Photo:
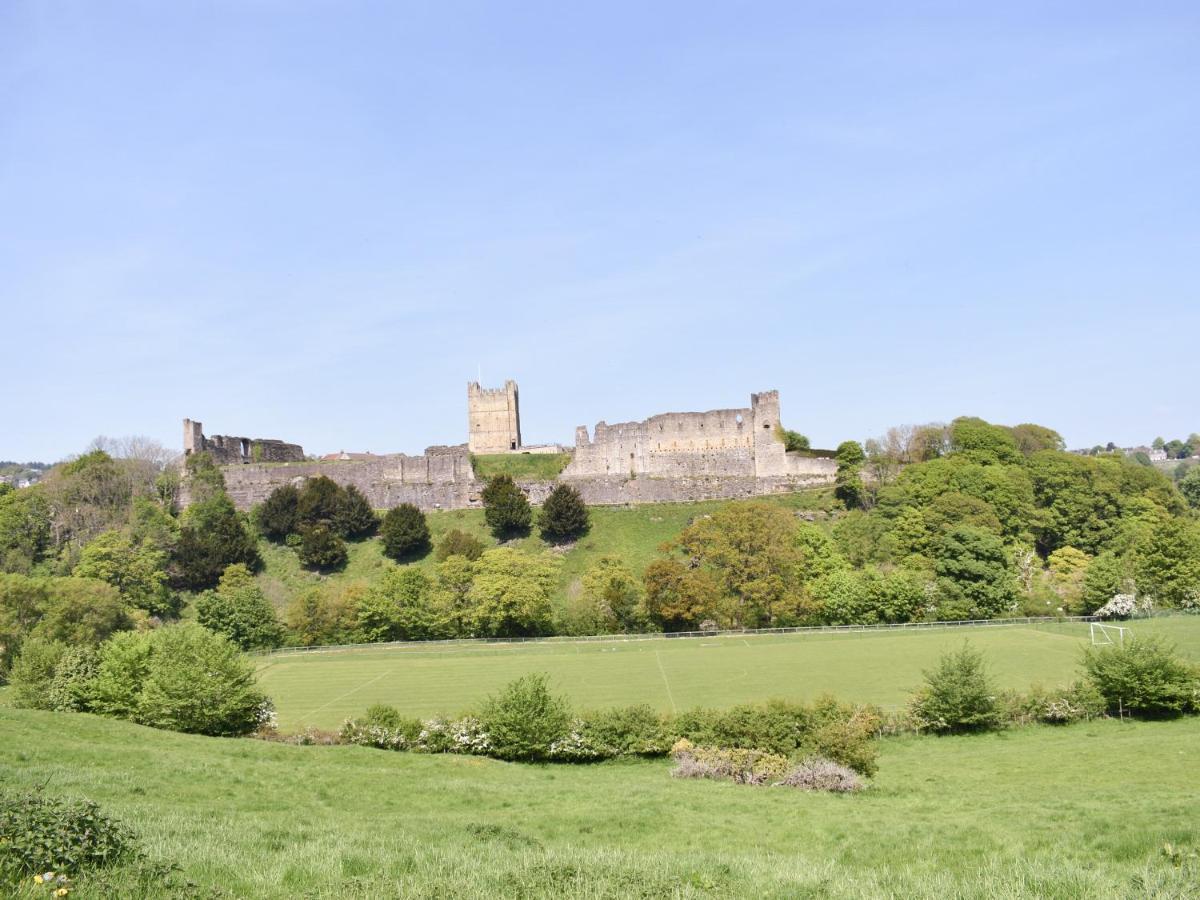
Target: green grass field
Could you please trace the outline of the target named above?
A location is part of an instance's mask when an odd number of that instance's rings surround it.
[[[646,702],[665,712],[698,705],[721,706],[770,698],[805,699],[828,691],[843,699],[900,707],[938,657],[968,639],[986,654],[999,683],[1006,688],[1026,688],[1036,682],[1052,687],[1075,679],[1081,650],[1088,644],[1088,625],[1055,622],[1047,625],[870,632],[594,642],[544,642],[513,644],[417,644],[269,656],[261,660],[260,683],[276,702],[281,729],[292,730],[308,725],[331,729],[375,703],[390,703],[409,715],[455,714],[466,711],[513,678],[534,670],[548,673],[554,685],[582,708]],[[1171,637],[1190,658],[1200,660],[1200,617],[1181,616],[1133,622],[1134,634],[1162,633]]]
[[[508,475],[515,480],[538,480],[549,481],[555,479],[570,462],[572,458],[571,453],[544,454],[524,453],[510,453],[508,454],[473,454],[471,458],[473,470],[477,477],[485,480],[500,475]]]
[[[636,574],[657,556],[659,545],[677,536],[694,517],[710,513],[729,501],[707,501],[683,504],[655,504],[633,507],[591,507],[592,529],[578,541],[561,552],[563,562],[561,592],[601,556],[617,556]],[[391,562],[384,557],[378,538],[348,544],[349,560],[344,571],[325,576],[305,570],[292,549],[261,540],[259,547],[265,567],[258,577],[261,587],[277,608],[282,608],[297,591],[329,581],[335,584],[374,580]],[[432,512],[426,515],[434,545],[452,528],[475,535],[489,547],[497,543],[487,530],[481,509]],[[827,488],[761,498],[765,502],[797,510],[822,510],[830,508],[833,496]],[[547,547],[534,530],[529,536],[514,543],[517,547],[537,553]],[[432,553],[411,565],[431,569],[436,564]]]
[[[470,757],[410,755],[353,747],[298,747],[174,734],[88,716],[0,709],[0,783],[90,798],[138,830],[151,856],[179,864],[201,893],[229,897],[600,897],[1060,898],[1197,897],[1200,874],[1195,862],[1175,869],[1161,853],[1167,841],[1188,851],[1200,847],[1200,809],[1194,777],[1200,769],[1200,719],[1161,723],[1098,722],[1062,728],[1038,727],[979,737],[889,739],[883,743],[879,774],[871,790],[859,796],[834,796],[670,778],[668,761],[626,761],[584,766],[531,766]],[[138,896],[121,886],[90,890],[84,878],[72,897]]]

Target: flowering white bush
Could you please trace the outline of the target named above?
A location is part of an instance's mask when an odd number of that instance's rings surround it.
[[[1138,606],[1135,594],[1116,594],[1110,600],[1096,611],[1096,615],[1102,619],[1121,618],[1127,618],[1137,610]]]
[[[479,719],[469,716],[456,720],[448,720],[442,717],[437,717],[424,721],[420,732],[410,749],[418,752],[441,753],[486,754],[491,748],[491,739]]]
[[[602,748],[595,743],[587,732],[587,722],[577,718],[572,721],[568,734],[552,743],[549,749],[549,757],[554,760],[569,761],[586,761],[602,759],[615,755],[609,748]]]

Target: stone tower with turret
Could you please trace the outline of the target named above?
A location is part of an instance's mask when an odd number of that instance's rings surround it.
[[[516,382],[508,379],[502,389],[485,389],[477,382],[468,383],[468,417],[469,433],[468,448],[471,453],[482,454],[491,454],[517,451],[522,447],[519,414],[519,396]]]

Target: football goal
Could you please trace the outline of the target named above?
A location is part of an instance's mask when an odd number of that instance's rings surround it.
[[[1123,646],[1127,637],[1132,637],[1131,628],[1099,622],[1091,622],[1090,627],[1090,638],[1093,646],[1108,645],[1114,645]]]

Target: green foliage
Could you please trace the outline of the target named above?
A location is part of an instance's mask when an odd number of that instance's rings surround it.
[[[23,642],[21,649],[12,666],[9,675],[11,690],[10,700],[13,705],[20,708],[53,709],[49,696],[49,688],[54,676],[56,667],[68,649],[65,643],[38,638],[32,638]]]
[[[539,512],[538,523],[543,538],[548,541],[557,542],[577,538],[589,529],[589,516],[588,509],[577,489],[567,484],[558,484],[551,491]]]
[[[489,698],[482,708],[480,718],[491,742],[491,753],[501,759],[542,761],[549,757],[551,745],[566,735],[571,721],[570,707],[566,699],[551,692],[546,674],[530,673],[508,684],[500,693]]]
[[[932,548],[938,590],[944,604],[957,613],[965,611],[968,618],[991,618],[1016,608],[1017,591],[1007,552],[1000,538],[988,531],[973,526],[959,526],[941,535]]]
[[[1134,559],[1134,573],[1139,592],[1152,598],[1157,605],[1178,608],[1192,608],[1200,606],[1200,523],[1178,518],[1163,518],[1153,526],[1135,546]]]
[[[477,538],[458,529],[450,529],[438,544],[435,553],[435,557],[438,562],[444,562],[449,556],[458,555],[470,561],[476,561],[481,556],[485,549],[485,545]]]
[[[343,489],[331,479],[323,475],[307,479],[300,489],[297,501],[297,527],[323,525],[331,531],[336,531],[336,523],[343,501]]]
[[[1145,717],[1162,717],[1200,711],[1200,669],[1179,658],[1174,645],[1155,634],[1145,637],[1128,639],[1124,644],[1089,648],[1084,652],[1083,665],[1088,680],[1104,698],[1111,712],[1122,711]]]
[[[229,498],[223,491],[217,491],[207,498],[191,505],[184,513],[175,560],[175,580],[178,586],[192,590],[202,590],[216,585],[221,575],[229,565],[241,563],[256,571],[261,562],[254,539]],[[189,461],[196,458],[196,454],[191,454]]]
[[[243,650],[277,647],[283,640],[283,630],[271,605],[262,592],[249,569],[242,564],[233,564],[221,576],[217,589],[205,592],[196,598],[195,607],[197,621],[210,630],[225,636]]]
[[[551,596],[558,583],[559,561],[548,556],[528,554],[512,548],[502,547],[486,551],[474,565],[474,576],[467,598],[470,608],[470,616],[476,635],[490,637],[533,636],[550,633],[552,615]]]
[[[156,616],[172,616],[178,612],[178,600],[168,586],[168,554],[151,543],[138,543],[124,531],[106,531],[98,535],[84,547],[74,573],[77,577],[94,578],[112,585],[130,605]]]
[[[397,506],[389,510],[384,517],[381,529],[381,537],[386,555],[398,561],[424,555],[430,547],[430,534],[425,515],[414,505],[405,503]]]
[[[28,575],[35,564],[41,561],[51,546],[51,523],[50,508],[43,489],[36,487],[18,491],[10,489],[7,493],[0,495],[0,572],[14,572]]]
[[[643,626],[643,585],[617,557],[602,557],[588,569],[575,596],[568,596],[566,634],[597,634],[638,631]]]
[[[711,568],[690,568],[677,558],[655,560],[647,566],[643,576],[645,591],[644,607],[646,620],[657,630],[666,632],[696,630],[702,623],[716,620],[723,595],[723,588],[719,574]]]
[[[340,589],[333,587],[323,586],[310,588],[297,593],[290,602],[285,613],[285,620],[291,640],[297,645],[306,646],[350,643],[358,640],[357,600],[362,591],[354,588]]]
[[[481,493],[485,509],[485,522],[497,538],[504,538],[526,533],[532,521],[532,510],[525,494],[508,475],[498,475],[489,480]]]
[[[224,493],[226,489],[224,477],[220,469],[216,464],[211,454],[206,452],[195,452],[187,455],[185,459],[185,471],[190,482],[194,499],[201,500],[206,499],[215,493]]]
[[[1065,441],[1057,431],[1043,426],[1030,423],[1015,425],[1008,429],[1021,453],[1027,457],[1041,450],[1049,450],[1062,451],[1066,449]]]
[[[75,878],[79,873],[127,860],[137,853],[137,841],[134,833],[102,812],[97,804],[86,800],[71,800],[47,796],[43,788],[21,793],[6,788],[0,794],[0,883],[15,889],[18,880],[24,881],[36,874],[53,873],[56,877],[40,891],[45,896],[52,896],[66,880],[58,881],[56,876],[66,873]]]
[[[997,727],[1001,721],[1001,708],[998,698],[998,691],[987,669],[982,653],[965,643],[959,651],[942,656],[936,668],[925,673],[925,685],[910,701],[910,714],[918,728],[939,732],[963,732],[987,730]]]
[[[810,441],[808,437],[794,430],[784,429],[780,426],[777,426],[777,435],[785,445],[785,452],[791,452],[807,450],[811,449]]]
[[[1184,477],[1178,481],[1178,489],[1193,509],[1200,509],[1200,466],[1191,466]]]
[[[796,519],[781,507],[759,502],[730,503],[688,527],[678,538],[679,546],[687,558],[710,571],[721,588],[722,595],[717,612],[719,624],[726,627],[759,627],[796,624],[802,599],[801,587],[795,575],[802,561],[802,548],[796,540]]]
[[[299,524],[299,504],[300,490],[290,483],[274,489],[264,502],[255,511],[255,522],[260,533],[269,540],[282,541],[290,534],[297,532]]]
[[[364,592],[357,602],[356,611],[359,633],[362,639],[369,642],[420,640],[442,637],[441,623],[429,601],[431,586],[430,579],[421,571],[408,567],[390,566],[381,578]]]
[[[817,616],[823,624],[871,624],[914,621],[923,618],[930,604],[929,583],[915,572],[897,570],[885,573],[875,569],[854,570],[837,569],[815,580],[809,587]]]
[[[848,509],[858,509],[864,504],[865,490],[861,476],[861,467],[865,457],[865,453],[861,445],[855,441],[844,441],[838,447],[836,453],[838,467],[835,479],[835,496]]]
[[[369,502],[359,489],[353,485],[346,485],[342,491],[334,521],[334,529],[343,537],[350,540],[358,540],[374,534],[379,525],[379,521]]]
[[[52,677],[46,689],[47,708],[62,712],[85,712],[91,710],[93,697],[93,686],[98,670],[98,655],[96,649],[89,647],[76,647],[67,650],[58,660]]]
[[[348,559],[348,553],[345,543],[337,533],[325,525],[320,524],[309,526],[302,526],[301,543],[298,549],[298,556],[303,566],[322,571],[334,571],[344,568]]]
[[[964,454],[981,462],[1016,463],[1022,458],[1016,439],[1011,431],[1003,426],[993,425],[977,417],[961,417],[954,420],[949,427],[950,446],[953,452]]]
[[[231,641],[194,623],[163,627],[149,632],[125,632],[100,647],[93,705],[96,712],[163,729],[219,736],[232,736],[252,733],[270,708],[268,699],[256,688],[254,667]]]
[[[1088,565],[1083,577],[1080,595],[1081,614],[1090,615],[1110,601],[1116,594],[1132,594],[1134,590],[1131,574],[1126,563],[1112,551],[1105,551],[1094,558]]]
[[[665,754],[672,742],[668,720],[647,704],[638,704],[624,707],[615,707],[588,713],[582,717],[587,735],[593,745],[599,748],[604,756],[659,756]]]

